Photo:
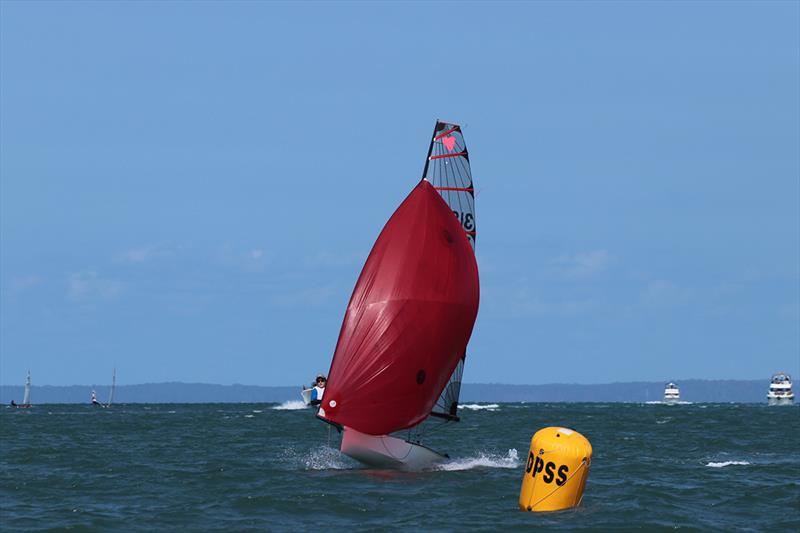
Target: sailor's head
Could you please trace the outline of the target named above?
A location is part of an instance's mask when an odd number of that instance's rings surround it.
[[[325,387],[326,383],[326,378],[322,375],[318,375],[316,378],[316,385],[320,387]]]

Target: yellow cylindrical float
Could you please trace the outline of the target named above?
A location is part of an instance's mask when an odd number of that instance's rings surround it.
[[[592,446],[584,436],[573,430],[561,427],[547,427],[536,432],[532,437],[521,488],[519,502],[520,509],[524,511],[554,511],[574,507],[580,504],[588,476],[592,455]]]

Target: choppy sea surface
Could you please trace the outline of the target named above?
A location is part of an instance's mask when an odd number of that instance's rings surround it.
[[[796,406],[729,404],[469,404],[461,408],[462,421],[430,432],[425,443],[449,454],[452,459],[433,470],[413,473],[368,469],[337,452],[338,436],[297,402],[281,404],[203,404],[117,405],[105,410],[82,405],[39,405],[27,410],[0,408],[0,528],[4,531],[74,530],[79,531],[307,531],[493,531],[530,529],[591,531],[636,530],[800,531],[800,409]],[[518,497],[530,439],[535,430],[552,425],[576,429],[591,441],[595,453],[582,505],[578,509],[549,513],[523,513],[518,510]]]

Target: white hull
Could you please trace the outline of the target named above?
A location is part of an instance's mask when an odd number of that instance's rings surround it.
[[[780,398],[768,398],[768,405],[793,405],[794,397],[782,397]]]
[[[421,470],[432,466],[447,459],[447,457],[421,445],[411,443],[402,439],[386,435],[376,436],[362,433],[345,426],[340,449],[343,453],[369,466],[380,468],[390,468],[406,470]]]
[[[304,389],[301,391],[301,395],[304,402],[307,406],[310,405],[311,399],[311,395],[312,389],[308,388],[310,389]]]

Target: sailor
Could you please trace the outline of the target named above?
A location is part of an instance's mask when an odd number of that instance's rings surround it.
[[[326,384],[326,378],[322,375],[318,375],[316,379],[315,385],[312,390],[311,394],[311,398],[310,405],[319,405],[321,402]]]
[[[94,404],[99,404],[96,397],[96,392],[93,390],[92,389],[91,396],[91,403]]]

